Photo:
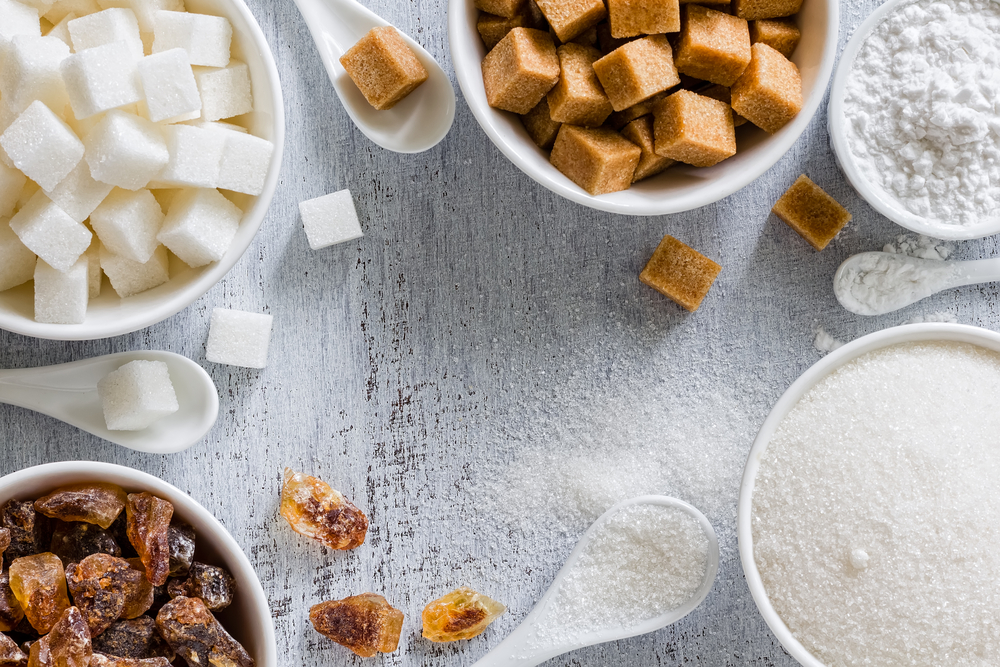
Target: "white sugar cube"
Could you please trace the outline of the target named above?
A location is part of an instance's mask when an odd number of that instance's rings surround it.
[[[169,155],[160,127],[148,120],[122,111],[114,110],[108,113],[86,137],[86,160],[90,167],[92,175],[96,180],[130,190],[137,190],[146,186],[168,162]]]
[[[68,26],[69,22],[77,18],[77,14],[70,12],[60,19],[45,36],[57,38],[69,47],[72,48],[72,39],[69,32]]]
[[[22,172],[14,168],[0,164],[0,217],[7,218],[11,216],[18,201],[20,194],[26,183],[27,179]]]
[[[244,134],[248,133],[247,129],[241,126],[235,124],[222,121],[206,121],[198,119],[187,121],[185,124],[204,129],[215,129],[232,131]]]
[[[225,132],[225,145],[220,163],[217,187],[251,195],[260,195],[263,191],[275,146],[272,142],[247,134],[241,134],[237,132]]]
[[[77,166],[84,154],[84,146],[67,124],[40,101],[34,101],[0,136],[0,144],[15,166],[44,189],[52,189]]]
[[[47,197],[44,192],[38,191],[10,221],[10,226],[24,244],[55,270],[65,271],[75,264],[91,243],[92,234],[85,226],[73,220]]]
[[[5,103],[0,97],[0,136],[4,133],[17,116]],[[0,145],[0,163],[10,168],[15,168],[13,162],[7,155],[5,150]],[[4,45],[0,43],[0,60],[2,60]]]
[[[158,183],[170,187],[215,188],[219,175],[220,164],[226,142],[226,133],[219,130],[207,130],[185,125],[174,125],[163,128],[170,157],[169,162],[157,178]]]
[[[248,66],[241,61],[233,60],[225,68],[195,68],[195,75],[202,102],[202,120],[213,121],[232,117],[251,112],[253,108],[252,92]]]
[[[49,198],[65,212],[71,218],[77,222],[84,222],[98,206],[110,193],[114,186],[97,181],[92,177],[89,166],[85,160],[81,160],[79,164],[54,188],[47,192]]]
[[[231,244],[242,216],[242,211],[216,190],[210,189],[184,190],[172,200],[161,230],[156,238],[190,267],[198,267],[221,259]]]
[[[183,0],[97,0],[103,8],[114,7],[127,7],[134,11],[139,21],[141,32],[146,33],[154,32],[156,21],[156,16],[159,11],[186,12]]]
[[[68,26],[74,51],[79,53],[88,49],[120,41],[125,42],[137,61],[143,57],[143,47],[138,22],[135,15],[130,9],[112,8],[78,18],[70,22]]]
[[[147,190],[131,191],[115,189],[90,216],[92,228],[106,250],[125,259],[140,263],[148,262],[159,244],[156,238],[164,219],[164,214],[154,196]]]
[[[88,302],[89,289],[88,282],[88,258],[84,256],[64,272],[51,267],[40,258],[37,261],[34,273],[34,316],[36,321],[45,323],[66,324],[81,324],[85,319]]]
[[[182,49],[172,49],[143,58],[138,65],[139,73],[144,93],[148,118],[155,122],[165,121],[200,111],[201,107],[201,99],[187,53]]]
[[[155,14],[153,54],[176,48],[184,49],[188,54],[191,65],[214,67],[226,67],[230,61],[230,50],[233,31],[230,23],[226,18],[200,14],[164,11]]]
[[[136,103],[143,99],[134,52],[127,42],[117,41],[73,54],[63,61],[61,70],[75,118],[83,119],[102,112]]]
[[[100,263],[100,244],[99,240],[95,238],[86,252],[85,255],[88,261],[88,277],[89,299],[92,300],[100,296],[102,285],[102,280],[103,274]]]
[[[56,0],[48,12],[45,13],[44,18],[55,25],[63,22],[69,14],[73,14],[77,17],[84,16],[100,11],[100,7],[95,0]],[[66,43],[71,45],[71,41]]]
[[[55,0],[19,0],[21,3],[33,8],[38,12],[39,16],[42,16],[50,10]]]
[[[310,247],[315,250],[360,238],[363,234],[350,191],[346,189],[335,193],[299,203],[300,213]]]
[[[59,111],[63,110],[68,100],[60,71],[61,62],[70,55],[69,47],[56,37],[42,37],[18,35],[7,46],[0,70],[0,89],[3,93],[4,102],[15,112],[22,111],[35,100],[40,100],[51,109]]]
[[[37,9],[13,0],[0,0],[0,43],[0,50],[16,35],[41,36],[39,16]]]
[[[133,431],[146,429],[155,422],[178,411],[179,405],[166,363],[159,361],[136,360],[122,366],[99,381],[97,387],[108,429]]]
[[[4,291],[27,282],[33,278],[36,261],[35,254],[24,245],[10,227],[6,219],[0,218],[0,291]]]
[[[260,369],[266,366],[267,356],[273,319],[272,315],[267,315],[242,311],[214,308],[212,315],[206,353],[207,360],[216,363]]]
[[[144,263],[136,262],[114,254],[102,243],[100,254],[100,264],[103,271],[108,277],[115,292],[122,298],[126,298],[166,283],[169,279],[168,266],[169,262],[166,249],[162,246],[157,247],[148,261]]]

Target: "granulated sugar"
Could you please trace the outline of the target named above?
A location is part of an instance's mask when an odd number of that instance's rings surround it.
[[[620,628],[627,631],[641,623],[679,607],[692,598],[703,582],[707,571],[709,541],[699,523],[689,514],[677,508],[654,505],[632,505],[620,509],[595,533],[574,567],[564,579],[553,600],[538,621],[537,643],[544,645],[562,645],[579,642],[598,630]]]
[[[918,0],[897,6],[870,34],[857,56],[848,81],[844,106],[848,142],[856,163],[865,179],[879,185],[908,211],[939,224],[951,226],[974,226],[993,216],[1000,205],[1000,109],[994,104],[1000,91],[1000,4],[990,0]]]
[[[916,343],[894,346],[862,356],[817,384],[793,409],[779,427],[763,457],[753,496],[754,558],[775,609],[801,643],[826,665],[931,666],[1000,664],[1000,498],[995,489],[1000,473],[1000,414],[995,401],[1000,392],[1000,354],[963,343]]]

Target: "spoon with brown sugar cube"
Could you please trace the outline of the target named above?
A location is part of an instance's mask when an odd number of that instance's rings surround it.
[[[456,97],[450,81],[435,59],[412,39],[354,0],[294,0],[310,30],[335,90],[349,116],[366,137],[384,148],[398,153],[419,153],[434,147],[446,136],[454,121]]]

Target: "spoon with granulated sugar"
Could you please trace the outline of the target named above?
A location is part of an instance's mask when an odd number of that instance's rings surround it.
[[[456,105],[456,97],[450,81],[436,60],[403,31],[398,31],[428,72],[428,79],[391,109],[377,110],[370,105],[346,72],[338,59],[373,28],[389,26],[389,23],[354,0],[294,0],[311,32],[333,86],[345,109],[358,128],[371,140],[386,149],[401,153],[419,153],[434,147],[446,136],[453,123]]]
[[[881,252],[865,252],[850,257],[841,264],[834,277],[834,292],[839,302],[849,311],[860,315],[871,316],[884,314],[900,309],[941,291],[967,285],[1000,280],[1000,259],[992,259],[969,261],[948,261],[916,258],[901,254]]]
[[[216,387],[210,376],[192,360],[173,353],[161,351],[139,351],[114,354],[52,366],[7,370],[0,370],[0,402],[25,408],[48,415],[119,445],[146,453],[163,454],[181,451],[200,441],[216,421],[219,403]],[[113,431],[108,429],[97,387],[99,381],[125,364],[136,360],[159,361],[166,363],[180,409],[140,431]]]
[[[518,627],[473,667],[532,667],[561,654],[583,647],[652,632],[676,622],[698,607],[712,588],[719,566],[719,545],[713,529],[706,517],[694,507],[677,499],[661,496],[645,496],[618,503],[603,515],[586,531],[547,591]]]

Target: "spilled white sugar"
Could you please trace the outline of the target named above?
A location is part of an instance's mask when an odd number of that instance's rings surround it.
[[[548,646],[579,642],[601,629],[631,629],[643,622],[679,607],[692,598],[702,584],[707,570],[709,541],[699,523],[689,514],[677,508],[654,505],[633,505],[620,509],[596,532],[538,622],[536,640],[541,645]]]
[[[793,409],[779,427],[763,457],[753,496],[754,558],[775,609],[801,643],[829,667],[845,665],[1000,665],[1000,495],[995,490],[1000,474],[1000,415],[995,398],[1000,394],[1000,354],[957,342],[896,345],[862,356],[819,383]]]

